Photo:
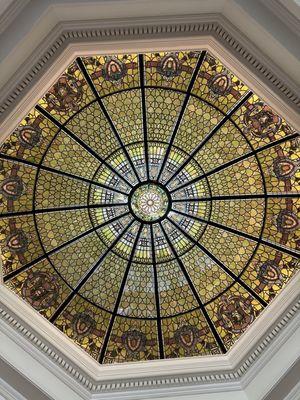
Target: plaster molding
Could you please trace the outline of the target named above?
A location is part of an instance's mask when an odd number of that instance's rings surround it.
[[[18,392],[0,377],[0,400],[26,400],[26,398]]]
[[[113,399],[126,398],[130,399],[139,398],[147,391],[147,398],[153,398],[159,389],[160,397],[189,394],[219,392],[237,392],[247,385],[271,357],[270,348],[278,348],[295,330],[299,321],[300,300],[299,296],[300,276],[299,272],[281,293],[268,307],[236,344],[226,355],[188,358],[176,360],[160,360],[122,365],[100,365],[33,309],[0,283],[0,331],[20,346],[84,399]],[[45,83],[50,86],[65,68],[76,56],[110,52],[185,49],[206,49],[211,51],[296,128],[299,120],[296,110],[300,102],[299,88],[227,20],[220,14],[202,14],[182,17],[141,18],[104,21],[73,21],[59,23],[26,61],[15,76],[0,91],[0,102],[1,142],[19,122],[21,116],[25,115],[46,90]]]
[[[0,16],[0,36],[23,9],[27,6],[30,1],[31,0],[13,0],[12,2],[5,10]]]
[[[291,391],[283,400],[299,400],[300,386],[300,381]]]
[[[284,0],[284,3],[279,0],[261,0],[265,6],[267,6],[270,11],[276,14],[276,16],[280,18],[283,23],[291,29],[293,30],[294,34],[300,36],[300,29],[299,20],[296,15],[291,12],[286,6],[287,4],[287,0]]]
[[[165,389],[170,396],[170,388],[183,394],[187,387],[189,392],[194,390],[208,393],[212,391],[232,391],[239,390],[250,382],[260,369],[267,363],[274,352],[295,330],[299,324],[300,298],[298,294],[300,279],[300,274],[297,274],[278,297],[270,304],[267,311],[258,318],[227,355],[204,357],[194,357],[175,360],[159,360],[135,363],[118,364],[112,365],[100,365],[77,346],[62,333],[4,286],[0,286],[0,331],[20,345],[69,386],[81,393],[84,398],[88,398],[86,394],[109,393],[110,398],[113,393],[129,393],[144,390],[160,390],[163,394]],[[272,352],[268,353],[268,349],[273,345]],[[30,328],[26,321],[30,320]]]
[[[1,89],[0,98],[0,118],[2,122],[7,119],[20,101],[41,78],[50,69],[61,60],[62,53],[73,46],[77,45],[77,55],[81,54],[78,49],[82,49],[89,44],[97,45],[98,50],[109,47],[114,50],[131,47],[137,48],[141,42],[145,42],[147,50],[158,48],[167,50],[175,41],[178,49],[182,40],[186,47],[188,42],[192,42],[194,47],[197,41],[199,47],[203,40],[216,42],[238,60],[252,75],[256,75],[266,89],[274,93],[274,95],[282,99],[281,103],[286,105],[295,118],[297,108],[300,103],[299,90],[298,85],[292,81],[267,57],[245,38],[242,33],[220,14],[201,14],[199,15],[167,18],[163,17],[152,20],[148,18],[141,18],[118,20],[76,21],[60,22],[21,67],[16,75]]]

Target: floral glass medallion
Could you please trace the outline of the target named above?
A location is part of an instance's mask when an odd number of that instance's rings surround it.
[[[300,139],[295,129],[212,54],[201,50],[80,57],[74,60],[2,143],[0,149],[0,235],[3,283],[101,364],[219,354],[227,352],[299,270],[299,226]]]
[[[143,184],[135,189],[129,201],[133,213],[136,217],[145,222],[157,221],[165,216],[167,212],[169,203],[168,196],[164,188],[156,184],[150,183]]]

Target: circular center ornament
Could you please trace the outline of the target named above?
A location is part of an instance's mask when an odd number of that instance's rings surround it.
[[[133,193],[131,197],[130,204],[132,211],[137,218],[145,222],[150,222],[159,220],[163,218],[166,214],[168,210],[169,203],[169,199],[165,189],[160,186],[156,184],[150,183],[146,183],[136,188]]]

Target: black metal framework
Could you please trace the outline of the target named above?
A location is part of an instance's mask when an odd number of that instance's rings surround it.
[[[147,109],[146,104],[145,83],[144,61],[144,57],[143,54],[140,54],[139,57],[140,82],[141,97],[142,105],[141,103],[142,108],[143,126],[144,145],[145,161],[146,176],[148,181],[150,180],[149,163],[148,137],[147,128]]]
[[[174,246],[168,236],[162,224],[160,222],[160,226],[164,234],[166,240],[172,252],[176,258],[178,264],[184,276],[187,281],[190,288],[199,305],[199,307],[203,313],[208,324],[219,346],[223,353],[226,353],[226,349],[224,344],[221,339],[205,308],[201,299],[182,261],[178,255]],[[173,222],[169,218],[167,219],[173,223]],[[176,227],[178,227],[177,224]]]
[[[127,266],[119,289],[117,298],[115,304],[112,316],[107,329],[102,348],[99,358],[99,362],[102,363],[104,359],[107,347],[114,323],[120,304],[123,294],[124,289],[135,252],[140,235],[143,228],[143,224],[139,224],[139,228],[135,239],[132,248]]]
[[[157,267],[156,258],[156,253],[153,229],[153,228],[152,224],[150,227],[151,237],[151,251],[152,255],[153,271],[154,278],[155,298],[156,307],[157,321],[157,331],[158,337],[159,351],[160,357],[161,359],[165,358],[164,352],[163,339],[162,329],[161,322],[160,303],[160,299],[158,285]]]
[[[101,98],[98,93],[82,61],[80,57],[79,56],[76,60],[83,74],[91,89],[97,100],[99,105],[113,132],[116,138],[120,145],[120,147],[123,151],[138,181],[140,182],[140,178],[132,160],[116,128],[115,127],[113,122],[103,103]]]
[[[103,158],[95,151],[77,136],[72,132],[64,125],[63,125],[58,121],[48,112],[38,105],[36,105],[36,109],[43,115],[56,125],[59,129],[63,131],[67,134],[76,142],[80,145],[89,153],[102,164],[104,165],[112,172],[116,175],[128,185],[132,188],[132,184],[128,181],[116,170]]]
[[[194,157],[201,149],[212,137],[225,123],[234,113],[237,109],[241,107],[247,99],[251,97],[252,93],[253,92],[248,92],[236,105],[232,107],[228,114],[226,114],[223,118],[211,131],[196,147],[192,152],[189,157],[185,160],[171,177],[167,180],[166,184],[167,186],[172,179],[173,179],[174,175],[179,173]],[[191,183],[193,183],[192,180]]]
[[[148,318],[156,320],[158,346],[160,358],[165,358],[164,341],[162,329],[162,322],[165,317],[161,316],[160,296],[157,271],[159,264],[157,260],[158,248],[154,236],[154,224],[158,225],[163,233],[165,241],[179,266],[198,305],[196,309],[200,309],[222,353],[227,352],[226,347],[214,323],[207,312],[206,306],[227,291],[236,282],[264,307],[268,304],[242,278],[243,273],[255,255],[260,244],[265,245],[296,258],[300,256],[297,252],[263,238],[266,217],[267,203],[269,198],[295,198],[300,196],[292,193],[276,194],[267,192],[263,168],[257,156],[261,152],[298,137],[295,133],[267,144],[255,150],[247,138],[251,151],[177,186],[173,189],[168,189],[168,185],[174,181],[200,150],[221,128],[229,119],[245,138],[243,133],[230,117],[253,95],[250,91],[235,104],[228,113],[222,112],[223,118],[195,148],[187,158],[175,170],[165,183],[161,179],[177,133],[186,111],[189,100],[192,96],[198,98],[214,107],[211,103],[191,93],[206,54],[206,51],[202,51],[193,72],[186,92],[177,89],[178,93],[186,94],[160,165],[156,180],[150,180],[149,143],[147,124],[147,106],[145,88],[158,88],[146,84],[145,75],[145,57],[141,53],[138,57],[140,86],[113,92],[117,93],[139,89],[141,97],[141,114],[143,122],[143,143],[147,181],[142,181],[135,164],[102,100],[109,95],[100,96],[81,58],[75,59],[96,100],[111,129],[135,176],[138,183],[134,185],[130,182],[105,159],[66,126],[67,122],[62,124],[49,112],[37,104],[36,110],[58,128],[39,163],[17,158],[6,154],[0,154],[0,159],[34,168],[36,171],[33,190],[32,209],[27,211],[13,211],[2,213],[1,218],[11,218],[32,215],[39,242],[44,254],[4,277],[4,282],[8,282],[40,261],[47,259],[71,290],[69,294],[49,320],[54,323],[109,254],[134,224],[138,224],[138,229],[133,241],[125,272],[122,278],[114,306],[112,311],[106,310],[111,316],[98,359],[100,363],[104,361],[116,318],[120,316],[126,318],[139,319],[135,317],[125,316],[118,312],[126,283],[143,228],[148,224],[150,231],[151,265],[152,263],[156,313],[156,317]],[[101,255],[97,261],[81,278],[76,287],[72,287],[60,274],[49,257],[103,227],[116,223],[126,216],[132,216],[128,223]],[[175,209],[176,203],[209,203],[211,207],[213,201],[222,200],[240,200],[243,199],[263,199],[265,211],[259,238],[239,230],[211,221],[210,216],[206,219]],[[173,213],[201,223],[218,228],[255,242],[256,246],[251,257],[240,274],[236,275],[198,240],[196,239],[171,218]],[[163,221],[167,221],[193,245],[197,247],[233,279],[233,284],[207,302],[202,300],[182,260],[182,256],[177,251],[164,226]],[[255,157],[263,181],[263,193],[255,194],[213,196],[208,184],[208,196],[176,198],[171,197],[178,191],[187,188],[204,179],[208,182],[208,177],[251,157]],[[108,184],[100,183],[96,180],[96,172],[91,180],[75,174],[66,172],[44,165],[46,154],[60,131],[65,133],[98,161],[100,166],[104,165],[108,170],[128,187],[128,192]],[[88,197],[83,204],[49,208],[37,208],[35,194],[41,170],[83,182],[88,185]],[[91,221],[91,228],[49,251],[46,250],[41,237],[36,216],[40,214],[81,210],[88,210]],[[156,185],[164,190],[168,198],[168,204],[165,214],[160,218],[150,222],[138,217],[131,207],[132,195],[144,182]],[[125,202],[111,201],[94,204],[90,202],[92,186],[127,197]],[[91,210],[121,207],[127,207],[127,211],[98,224],[92,222]],[[159,86],[166,90],[177,90]],[[187,313],[182,311],[178,316]]]
[[[101,256],[94,266],[85,274],[70,294],[56,311],[51,318],[51,322],[54,322],[58,316],[62,313],[65,308],[70,302],[73,298],[79,291],[91,276],[96,270],[101,263],[109,253],[116,244],[126,232],[134,222],[133,220],[132,220],[121,233],[112,243]]]
[[[206,54],[206,51],[202,51],[192,76],[188,87],[186,93],[182,106],[175,125],[166,150],[158,175],[158,181],[159,181],[162,174],[169,155],[174,141],[181,122],[191,95],[192,90],[200,69]]]
[[[229,162],[225,163],[209,172],[198,177],[194,179],[189,182],[177,187],[177,188],[170,192],[172,193],[192,184],[197,182],[209,176],[221,171],[250,157],[255,156],[260,153],[276,145],[280,145],[288,140],[292,140],[298,137],[298,133],[295,133],[291,135],[278,140],[276,143],[272,142],[266,145],[261,147],[258,149],[252,149],[252,151],[241,156]],[[180,167],[180,171],[183,167],[183,163]]]

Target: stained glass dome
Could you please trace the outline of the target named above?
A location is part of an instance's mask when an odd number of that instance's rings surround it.
[[[2,144],[0,156],[1,166],[1,241],[4,284],[101,363],[110,363],[226,353],[299,269],[299,137],[294,129],[213,55],[205,51],[177,52],[80,57],[72,63]]]

